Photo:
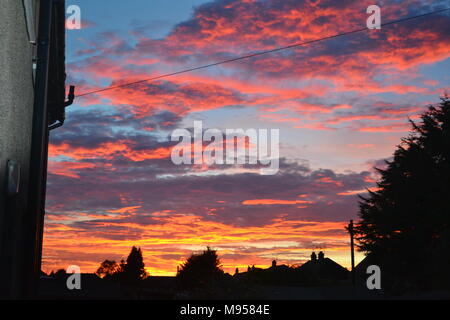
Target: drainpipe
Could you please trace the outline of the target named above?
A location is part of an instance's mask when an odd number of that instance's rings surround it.
[[[41,265],[40,258],[41,257],[43,221],[43,210],[45,203],[45,195],[47,167],[47,148],[48,138],[47,99],[50,41],[53,0],[41,0],[39,11],[39,22],[35,92],[33,114],[29,183],[28,208],[24,223],[24,251],[25,255],[24,260],[24,298],[31,298],[36,297]]]

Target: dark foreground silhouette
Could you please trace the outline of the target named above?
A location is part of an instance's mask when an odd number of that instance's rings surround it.
[[[110,260],[103,261],[95,274],[81,274],[81,290],[67,290],[66,282],[70,274],[66,274],[64,270],[60,270],[47,276],[43,274],[41,278],[41,298],[118,299],[324,299],[381,298],[382,294],[378,292],[370,292],[362,288],[352,288],[349,275],[349,271],[332,260],[325,257],[323,252],[319,252],[318,259],[314,252],[311,256],[311,260],[300,266],[277,265],[276,260],[266,269],[249,266],[246,272],[237,272],[233,275],[223,272],[217,252],[209,247],[201,253],[194,253],[180,266],[175,277],[160,277],[150,276],[136,271],[141,269],[135,268],[133,272],[134,278],[130,282],[130,276],[125,276],[126,270],[132,269],[128,264],[132,263],[133,257],[138,261],[142,261],[141,256],[133,254],[141,250],[133,247],[132,252],[127,260],[118,264]],[[139,263],[133,262],[133,265],[143,266],[143,262]]]

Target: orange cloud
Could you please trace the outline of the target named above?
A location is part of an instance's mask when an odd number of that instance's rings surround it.
[[[351,148],[361,149],[365,149],[372,148],[376,145],[372,144],[348,144],[347,146]]]
[[[131,213],[136,212],[136,209],[138,209],[142,207],[143,206],[132,206],[130,207],[126,207],[119,209],[114,210],[110,210],[107,212],[114,213]]]
[[[381,190],[377,187],[374,187],[365,189],[357,190],[352,190],[350,191],[337,193],[337,195],[347,196],[351,195],[355,195],[360,194],[367,193],[368,190],[372,192],[377,192],[375,191]]]
[[[382,126],[364,127],[358,128],[357,131],[366,132],[404,132],[408,131],[409,127],[409,123],[400,123],[398,124],[386,125]]]
[[[58,145],[52,144],[49,145],[49,157],[60,156],[65,156],[76,160],[97,159],[112,159],[118,156],[123,156],[133,161],[140,161],[152,159],[162,159],[169,158],[171,154],[171,148],[160,147],[155,149],[135,150],[133,149],[131,141],[121,140],[114,142],[109,142],[103,143],[96,147],[90,148],[69,145],[68,143],[63,143]]]
[[[309,204],[313,203],[311,201],[299,200],[289,200],[269,199],[256,199],[252,200],[245,200],[241,203],[244,205],[282,205],[301,204]]]
[[[77,170],[89,168],[95,168],[95,165],[91,163],[77,162],[59,161],[55,161],[49,160],[48,165],[48,171],[53,174],[65,176],[70,178],[74,178],[79,179],[79,175],[75,172]]]

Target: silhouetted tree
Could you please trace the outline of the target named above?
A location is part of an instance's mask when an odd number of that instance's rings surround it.
[[[377,261],[381,261],[383,275],[387,275],[384,285],[392,285],[401,290],[412,289],[426,289],[450,286],[449,276],[450,260],[450,133],[450,101],[447,94],[438,107],[431,106],[421,117],[421,121],[417,124],[410,120],[412,127],[412,131],[397,148],[391,161],[386,161],[387,169],[377,169],[381,176],[377,184],[378,190],[370,193],[368,197],[361,197],[359,215],[361,219],[354,229],[360,249],[372,255]]]
[[[120,267],[120,278],[127,284],[133,285],[137,284],[141,280],[147,277],[147,273],[145,270],[145,265],[143,261],[142,250],[133,246],[125,264],[124,264],[122,260]]]
[[[113,260],[106,260],[101,263],[99,267],[95,273],[97,276],[103,279],[110,279],[117,275],[118,274],[120,270],[120,266]]]
[[[211,287],[216,281],[221,279],[224,274],[216,251],[208,247],[201,254],[192,254],[180,267],[177,276],[178,281],[181,286],[186,289]]]

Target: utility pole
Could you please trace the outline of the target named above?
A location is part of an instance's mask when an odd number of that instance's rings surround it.
[[[354,261],[354,235],[353,224],[353,220],[350,220],[350,222],[348,226],[348,230],[350,235],[351,256],[351,269],[352,285],[355,286],[355,273],[354,266],[355,268]]]

